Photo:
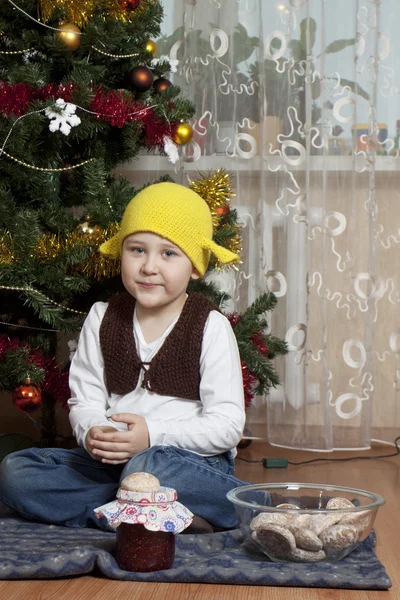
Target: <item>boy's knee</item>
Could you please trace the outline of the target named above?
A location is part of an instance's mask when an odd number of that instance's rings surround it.
[[[29,490],[25,490],[24,484],[28,482],[26,478],[21,471],[24,467],[26,460],[24,455],[24,451],[17,451],[19,452],[14,452],[6,456],[2,461],[0,465],[0,487],[1,497],[5,500],[10,495],[14,496],[15,493],[24,494]]]
[[[14,456],[18,453],[11,453],[5,457],[2,461],[0,465],[1,483],[4,483],[8,478],[12,476],[15,471],[15,465],[18,460],[18,456]]]
[[[131,458],[122,471],[120,481],[121,481],[130,474],[141,472],[146,472],[151,474],[158,478],[162,474],[163,470],[164,456],[165,454],[163,446],[154,446],[139,453]]]

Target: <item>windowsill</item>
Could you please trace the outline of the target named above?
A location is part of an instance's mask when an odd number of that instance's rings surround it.
[[[368,163],[365,156],[310,156],[300,164],[291,164],[296,161],[296,156],[288,156],[286,161],[278,155],[264,156],[255,156],[248,159],[237,156],[231,157],[224,154],[218,154],[200,157],[198,161],[180,160],[174,165],[170,163],[167,157],[153,154],[142,155],[130,162],[121,164],[115,172],[146,171],[168,171],[175,172],[179,170],[190,171],[205,171],[225,168],[232,171],[247,172],[271,172],[288,170],[301,172],[312,171],[353,172],[357,174],[367,173],[371,170],[378,172],[400,172],[400,157],[382,156],[375,157],[375,163]]]

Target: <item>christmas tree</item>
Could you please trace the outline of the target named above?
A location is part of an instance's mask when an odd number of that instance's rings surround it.
[[[0,362],[0,389],[13,392],[15,405],[27,413],[35,411],[43,402],[42,435],[46,442],[55,444],[54,404],[65,404],[68,398],[68,364],[61,365],[56,362],[57,333],[78,332],[92,304],[98,300],[106,300],[121,289],[118,264],[101,256],[97,251],[100,244],[115,233],[127,203],[138,191],[126,180],[113,174],[116,165],[134,158],[141,151],[156,150],[167,154],[172,163],[178,159],[179,147],[190,140],[192,132],[189,122],[194,113],[194,107],[167,78],[171,67],[168,60],[157,60],[155,39],[159,36],[163,12],[159,0],[3,0],[0,21],[0,295],[1,299]],[[246,400],[248,404],[255,393],[263,393],[279,382],[271,360],[286,351],[285,343],[266,332],[265,311],[272,310],[276,300],[273,294],[264,294],[243,314],[228,314],[237,337],[242,360]],[[236,211],[230,208],[231,187],[228,173],[218,172],[201,178],[191,185],[209,204],[214,220],[216,242],[239,251],[240,233]],[[226,295],[217,292],[211,284],[198,282],[196,289],[210,296],[223,308]]]

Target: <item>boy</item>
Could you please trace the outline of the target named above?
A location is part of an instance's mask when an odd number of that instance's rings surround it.
[[[132,473],[146,471],[157,477],[161,484],[177,489],[179,501],[195,513],[200,532],[235,527],[236,521],[233,507],[226,497],[227,491],[244,483],[233,476],[233,459],[245,422],[243,390],[240,361],[236,340],[228,320],[203,296],[185,292],[189,281],[205,274],[212,251],[222,263],[236,262],[238,256],[212,242],[212,216],[206,203],[199,195],[183,186],[172,183],[159,183],[147,187],[134,197],[126,208],[119,233],[100,247],[102,254],[121,260],[121,277],[126,291],[106,303],[98,302],[93,305],[83,326],[77,350],[70,368],[70,423],[80,448],[71,450],[57,449],[31,449],[13,453],[2,462],[0,477],[0,500],[27,518],[74,527],[98,524],[93,509],[113,499],[122,479]]]

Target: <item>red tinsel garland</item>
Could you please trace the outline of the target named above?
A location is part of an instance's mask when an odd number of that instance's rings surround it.
[[[149,109],[142,103],[136,102],[130,97],[125,94],[122,90],[114,91],[107,91],[101,86],[95,90],[95,95],[88,109],[98,114],[96,118],[104,120],[114,126],[120,128],[124,126],[126,122],[142,119]]]
[[[164,136],[172,137],[172,133],[179,122],[170,122],[166,121],[162,122],[154,118],[154,112],[152,115],[150,111],[145,115],[143,119],[144,123],[146,143],[150,148],[156,145],[163,149],[164,145]]]
[[[266,357],[268,356],[268,349],[266,345],[265,337],[262,331],[255,333],[251,338],[251,341],[257,348],[262,355]]]
[[[65,85],[59,84],[48,84],[42,88],[35,88],[29,84],[23,83],[9,84],[0,82],[0,112],[7,117],[13,114],[19,117],[26,113],[29,104],[36,100],[47,100],[53,97],[58,97],[62,96],[65,101],[69,102],[74,92],[73,84],[69,83]]]
[[[0,360],[2,360],[7,352],[19,348],[26,350],[28,354],[28,362],[44,370],[45,374],[44,379],[40,387],[42,391],[45,391],[52,395],[59,404],[65,408],[67,407],[67,402],[70,396],[70,392],[68,382],[68,372],[62,372],[59,365],[55,364],[55,359],[46,359],[41,351],[37,348],[35,348],[26,343],[22,343],[18,338],[10,338],[5,335],[0,335]]]
[[[258,381],[257,376],[253,372],[249,370],[246,364],[241,359],[242,373],[243,382],[245,405],[246,410],[250,406],[252,401],[254,397],[254,389]]]
[[[128,92],[120,90],[107,90],[100,85],[92,90],[94,95],[88,109],[96,114],[98,119],[109,123],[113,126],[121,128],[128,122],[139,121],[143,126],[146,145],[150,147],[158,146],[163,148],[164,144],[163,140],[164,136],[172,137],[172,133],[178,122],[169,122],[167,119],[160,121],[153,109],[129,96]],[[19,117],[27,113],[29,104],[36,100],[46,101],[52,98],[62,97],[65,102],[73,101],[73,97],[77,87],[71,82],[64,84],[47,84],[41,88],[37,88],[25,83],[8,84],[0,81],[0,113],[7,117],[14,115]]]
[[[19,83],[11,85],[3,83],[0,88],[0,112],[7,117],[13,114],[17,115],[18,117],[25,113],[27,105],[33,100],[33,89],[27,84],[23,83]]]
[[[51,83],[47,84],[42,88],[37,88],[35,91],[35,99],[45,100],[62,96],[65,102],[69,102],[72,98],[75,91],[75,88],[73,83],[70,82],[65,84],[59,84]]]

